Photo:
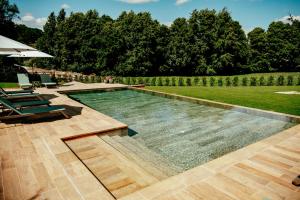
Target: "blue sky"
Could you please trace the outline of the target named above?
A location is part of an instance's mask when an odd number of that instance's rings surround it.
[[[290,13],[295,16],[300,20],[300,0],[218,0],[10,0],[11,3],[16,3],[20,11],[21,22],[29,26],[41,28],[50,12],[55,11],[57,14],[62,7],[66,9],[67,13],[80,11],[84,12],[90,9],[96,9],[101,14],[105,14],[115,18],[123,11],[127,11],[132,10],[137,12],[140,11],[147,11],[151,13],[153,18],[165,24],[169,24],[178,17],[189,17],[190,13],[195,9],[204,9],[206,8],[219,10],[226,6],[231,13],[234,20],[238,20],[246,32],[258,26],[263,28],[267,28],[269,23],[275,20],[283,19]]]

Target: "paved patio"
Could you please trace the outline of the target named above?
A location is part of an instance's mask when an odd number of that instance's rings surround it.
[[[48,89],[42,88],[37,90],[52,102],[52,104],[66,106],[70,119],[57,117],[44,121],[40,120],[33,123],[18,123],[8,124],[0,123],[0,144],[1,166],[0,175],[1,179],[0,199],[99,199],[103,200],[110,199],[115,199],[112,195],[76,155],[67,146],[64,140],[75,142],[80,145],[81,139],[88,140],[91,145],[95,145],[94,139],[95,135],[107,132],[114,134],[120,133],[128,126],[89,108],[57,92],[57,89]],[[261,141],[224,156],[188,171],[164,180],[157,180],[147,176],[147,185],[132,193],[121,198],[125,200],[174,199],[182,200],[197,199],[244,199],[271,200],[283,199],[300,200],[300,189],[291,184],[292,179],[300,173],[300,124],[292,128]],[[120,170],[125,173],[134,175],[130,168],[141,174],[144,172],[119,154],[114,148],[99,141],[96,148],[92,148],[90,152],[95,153],[97,149],[105,149],[106,157],[115,161],[115,165],[109,166],[113,168],[118,167],[116,158],[122,160]],[[119,87],[124,87],[123,85],[101,84],[85,84],[73,83],[72,85],[59,88],[59,90],[80,90]],[[136,184],[145,180],[135,175]]]

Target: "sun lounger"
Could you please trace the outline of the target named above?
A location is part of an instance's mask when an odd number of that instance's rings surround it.
[[[42,100],[41,96],[39,95],[41,94],[35,93],[7,93],[7,91],[3,90],[0,89],[0,97],[3,97],[7,99],[21,99],[36,98]]]
[[[8,100],[1,97],[0,98],[0,102],[5,108],[9,110],[8,114],[4,116],[0,116],[0,120],[8,119],[12,119],[24,117],[40,115],[42,114],[59,113],[63,115],[64,117],[69,118],[69,116],[68,115],[64,113],[65,109],[63,106],[53,106],[47,105],[49,106],[34,107],[22,108],[18,108]]]
[[[14,102],[10,102],[14,107],[19,108],[34,106],[48,105],[49,107],[50,103],[48,100],[37,100],[35,101],[28,101]]]
[[[57,84],[51,80],[51,77],[47,74],[40,74],[41,82],[41,84],[47,86],[45,87],[57,86]]]
[[[32,86],[32,85],[29,81],[28,75],[26,74],[17,74],[18,80],[18,82],[21,88],[31,88]]]
[[[4,90],[1,86],[0,89],[0,93],[3,93],[7,95],[14,94],[32,94],[34,91],[30,89],[26,90],[20,90],[8,91]]]

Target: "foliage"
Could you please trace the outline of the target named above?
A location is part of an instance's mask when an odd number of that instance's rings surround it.
[[[225,84],[227,87],[231,86],[232,83],[230,77],[229,76],[225,78]]]
[[[280,75],[277,80],[277,85],[280,86],[284,85],[284,76]]]
[[[250,80],[250,86],[256,86],[257,84],[257,78],[255,77],[251,77]]]
[[[194,80],[194,85],[197,86],[198,85],[200,80],[199,77],[195,77]]]
[[[203,86],[207,86],[207,80],[205,76],[204,78],[203,76],[202,81]]]
[[[248,77],[243,77],[242,80],[242,86],[247,86],[248,85],[248,81],[249,81]]]
[[[274,78],[271,74],[271,76],[269,76],[267,85],[269,86],[273,86],[274,84]]]
[[[293,76],[289,75],[287,78],[287,84],[288,86],[292,86],[293,84],[294,79]]]
[[[162,79],[160,76],[158,79],[158,84],[156,85],[160,86],[163,86]]]
[[[179,77],[178,82],[178,86],[184,86],[183,79],[182,77]]]
[[[189,77],[187,78],[186,79],[186,86],[191,86],[192,85],[191,80],[191,78]]]
[[[210,77],[210,85],[211,87],[215,85],[215,77]]]
[[[218,86],[222,87],[223,85],[223,78],[221,76],[218,80]]]
[[[263,76],[262,75],[259,79],[259,84],[260,86],[264,86],[265,84],[265,77]]]
[[[170,84],[170,79],[167,77],[165,80],[165,86],[169,86]]]
[[[235,76],[233,79],[233,86],[238,86],[239,84],[239,77]]]
[[[55,13],[50,14],[44,28],[44,33],[37,43],[38,48],[56,56],[51,60],[38,63],[46,67],[79,72],[87,74],[95,73],[99,75],[132,76],[168,76],[226,75],[276,71],[300,71],[300,43],[298,39],[300,35],[299,21],[293,19],[288,25],[281,22],[272,22],[266,31],[260,28],[255,28],[249,33],[247,38],[239,22],[233,20],[228,9],[223,9],[219,11],[206,9],[202,10],[194,10],[188,18],[176,18],[169,28],[153,19],[149,12],[124,12],[115,20],[105,15],[101,16],[94,10],[90,10],[85,13],[72,13],[67,18],[63,8],[56,17]]]

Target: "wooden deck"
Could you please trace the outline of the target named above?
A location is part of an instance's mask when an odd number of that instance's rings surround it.
[[[222,199],[243,199],[272,200],[283,199],[300,200],[300,189],[291,184],[292,179],[300,173],[300,124],[294,127],[273,136],[178,175],[162,180],[154,177],[127,159],[106,143],[102,143],[95,134],[102,133],[106,131],[112,132],[126,128],[126,125],[91,109],[56,92],[56,89],[39,89],[38,92],[43,93],[54,104],[66,106],[70,119],[55,117],[46,121],[42,120],[24,123],[18,122],[10,124],[0,123],[0,162],[1,166],[0,175],[1,179],[0,199],[72,199],[95,199],[106,200],[114,199],[113,195],[124,200],[142,200],[157,199],[161,200]],[[119,87],[122,85],[91,84],[93,85],[77,84],[63,88],[73,90],[95,88]],[[114,178],[130,183],[127,188],[119,189],[118,182],[114,181],[113,176],[109,176],[110,172],[120,174]],[[104,179],[105,185],[97,179],[93,171],[92,166]],[[79,151],[75,155],[66,144],[66,143]],[[107,169],[99,168],[99,160],[106,165]],[[80,144],[84,141],[89,143],[88,147]],[[91,146],[97,151],[88,151]],[[112,194],[106,190],[106,186],[111,190]],[[82,138],[80,137],[87,134],[92,135]],[[69,138],[78,138],[73,140]],[[67,137],[68,141],[64,142]]]

